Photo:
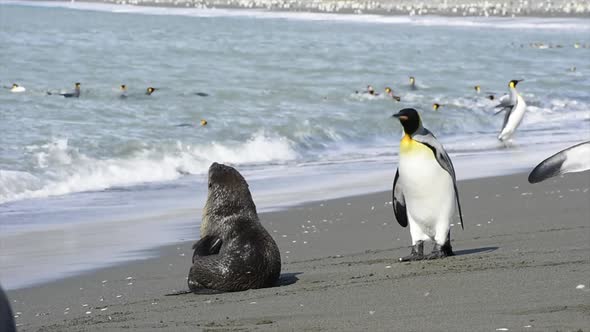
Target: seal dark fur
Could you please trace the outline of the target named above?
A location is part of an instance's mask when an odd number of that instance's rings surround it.
[[[189,289],[195,292],[201,288],[205,288],[223,291],[239,291],[272,286],[276,283],[280,275],[281,265],[280,253],[274,240],[260,222],[246,181],[238,171],[231,167],[213,162],[209,169],[208,178],[208,197],[204,208],[201,229],[201,239],[194,244],[193,264],[189,272],[188,281]]]

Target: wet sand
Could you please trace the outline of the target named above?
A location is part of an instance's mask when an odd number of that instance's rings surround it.
[[[310,203],[283,211],[264,214],[261,219],[280,247],[283,260],[281,286],[235,293],[167,296],[167,294],[187,289],[186,278],[191,258],[191,241],[158,249],[159,257],[105,269],[47,284],[8,292],[20,331],[142,331],[154,329],[161,331],[233,331],[237,330],[296,331],[587,331],[590,324],[590,173],[572,174],[533,185],[527,183],[525,174],[465,181],[459,183],[466,229],[453,227],[453,246],[457,256],[435,261],[398,263],[397,258],[409,253],[409,231],[399,226],[393,218],[389,192]],[[198,237],[196,224],[193,234],[187,234],[187,238]]]

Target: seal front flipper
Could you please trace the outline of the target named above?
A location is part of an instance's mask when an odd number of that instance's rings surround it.
[[[210,235],[206,235],[198,241],[193,245],[194,255],[203,256],[218,254],[222,244],[222,240],[220,238]]]

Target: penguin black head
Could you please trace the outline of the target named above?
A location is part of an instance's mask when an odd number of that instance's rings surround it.
[[[437,103],[434,103],[432,106],[433,110],[437,111],[442,105]]]
[[[385,90],[385,92],[389,94],[390,92],[391,94],[392,90],[390,87],[386,87]]]
[[[19,85],[15,83],[13,83],[12,85],[12,89],[13,88],[19,87]]]
[[[409,79],[410,84],[413,85],[415,84],[415,78],[412,76],[410,76]]]
[[[524,80],[522,80],[522,79],[520,80],[511,80],[509,83],[509,87],[511,88],[515,88],[518,83]]]
[[[124,91],[125,90],[127,89],[125,84],[121,84],[123,85],[120,85],[120,89]]]
[[[482,90],[481,89],[480,85],[475,85],[477,86],[474,86],[475,91],[478,93]]]
[[[151,95],[156,89],[152,87],[148,87],[146,91],[147,96],[148,95]]]
[[[82,85],[78,82],[76,82],[75,85],[76,88],[80,88],[80,85]]]
[[[405,133],[409,135],[413,134],[420,128],[421,124],[420,116],[416,110],[412,108],[406,108],[401,110],[396,114],[393,115],[393,117],[398,118],[403,127]]]
[[[494,95],[490,95],[486,97],[488,98],[488,99],[493,101],[495,98],[495,96]]]

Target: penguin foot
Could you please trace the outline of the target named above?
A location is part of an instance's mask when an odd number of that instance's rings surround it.
[[[437,244],[435,244],[431,253],[425,256],[424,260],[425,259],[429,260],[438,259],[454,255],[450,246],[450,242],[446,242],[442,247]]]
[[[423,248],[424,242],[422,241],[417,241],[415,245],[413,247],[412,245],[412,250],[410,255],[399,258],[400,263],[401,262],[416,261],[422,260],[424,259]]]

